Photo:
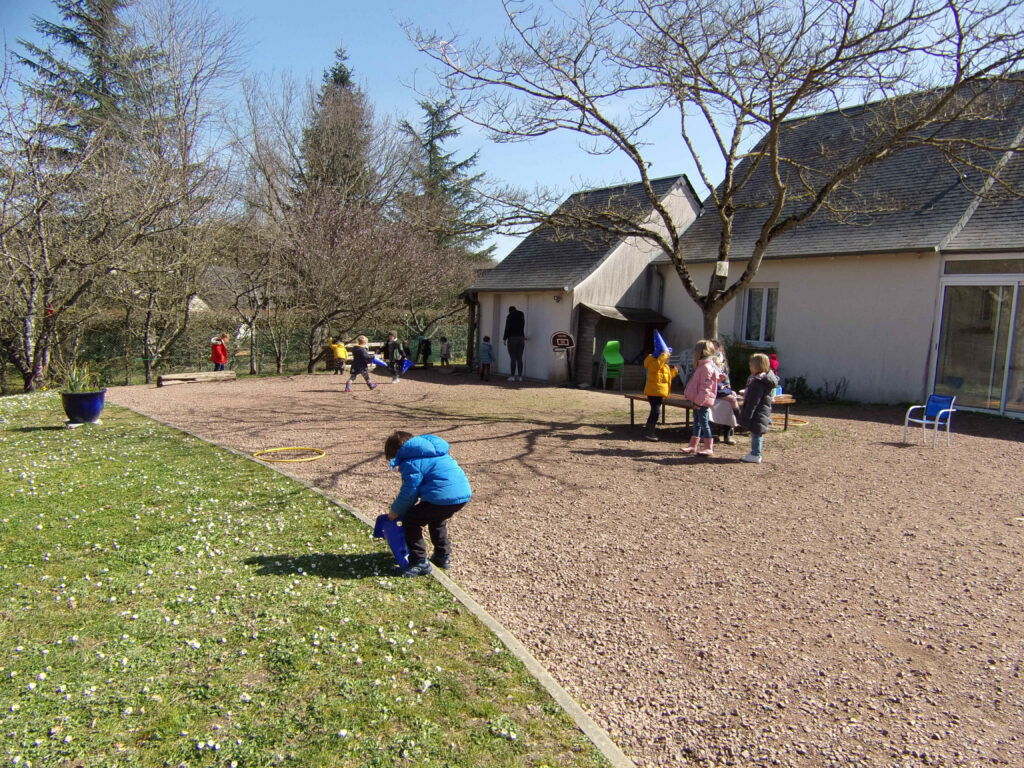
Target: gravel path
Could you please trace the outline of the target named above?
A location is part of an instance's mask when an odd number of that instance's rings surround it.
[[[893,408],[804,409],[811,424],[768,436],[764,465],[738,463],[747,446],[719,446],[713,461],[682,456],[682,425],[665,430],[661,443],[642,442],[628,425],[628,408],[619,395],[477,380],[436,371],[345,396],[340,377],[325,374],[224,383],[111,389],[108,398],[241,450],[303,444],[327,450],[325,460],[282,466],[373,515],[383,511],[400,484],[381,455],[384,437],[393,429],[435,433],[448,440],[475,487],[474,501],[453,520],[453,577],[520,638],[573,696],[644,766],[1024,766],[1024,472],[1024,423],[957,413],[953,448],[900,445],[902,414]]]

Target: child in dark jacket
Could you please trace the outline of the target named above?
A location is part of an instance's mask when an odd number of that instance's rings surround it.
[[[391,506],[389,519],[401,519],[409,552],[409,567],[402,571],[402,576],[412,577],[429,574],[431,568],[430,562],[446,570],[450,563],[450,544],[447,533],[447,520],[470,500],[472,493],[467,477],[456,461],[449,454],[450,444],[435,435],[414,436],[408,432],[396,431],[386,439],[385,454],[392,469],[398,466],[403,480],[402,487]],[[427,525],[434,550],[428,563],[422,528]]]
[[[361,335],[357,337],[357,346],[354,348],[350,365],[350,378],[346,383],[345,392],[352,392],[352,383],[357,375],[362,375],[370,389],[375,389],[377,385],[371,381],[368,371],[369,367],[373,360],[373,356],[367,347],[368,341],[367,336]]]
[[[743,457],[742,461],[752,463],[761,463],[764,440],[764,434],[768,432],[771,425],[771,412],[774,392],[779,380],[772,372],[768,355],[758,353],[750,357],[750,367],[751,375],[747,382],[739,422],[751,432],[751,452]]]

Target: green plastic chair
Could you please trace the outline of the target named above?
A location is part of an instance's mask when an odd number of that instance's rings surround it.
[[[622,379],[621,377],[624,360],[620,351],[620,342],[616,340],[611,340],[606,343],[602,353],[602,357],[599,370],[599,374],[602,381],[602,389],[607,388],[607,379],[618,380],[618,387],[621,392],[622,388]]]

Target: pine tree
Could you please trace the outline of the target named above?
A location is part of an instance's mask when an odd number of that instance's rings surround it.
[[[310,192],[329,191],[342,201],[360,201],[365,199],[372,185],[373,175],[369,169],[368,156],[372,131],[372,114],[364,94],[355,86],[344,49],[340,48],[336,51],[334,64],[325,70],[322,83],[310,122],[303,132],[300,166],[296,173],[297,181],[296,187],[299,197]]]
[[[479,158],[478,152],[460,160],[455,159],[455,152],[445,152],[445,144],[461,134],[455,123],[455,116],[449,103],[423,101],[419,104],[423,111],[422,128],[418,130],[408,122],[402,123],[402,129],[414,145],[417,156],[414,177],[417,184],[416,194],[406,202],[407,212],[418,219],[434,239],[438,250],[457,251],[464,255],[480,260],[489,260],[494,246],[481,250],[480,246],[486,237],[484,207],[477,189],[484,175],[471,173]]]
[[[53,148],[70,154],[80,152],[91,136],[104,126],[118,123],[124,114],[129,93],[139,93],[139,73],[147,66],[147,55],[131,44],[131,32],[123,20],[124,11],[130,6],[128,0],[54,0],[64,23],[34,17],[35,30],[51,44],[43,46],[19,39],[24,52],[15,56],[30,76],[21,83],[26,92],[49,107],[53,117],[45,132],[50,137]]]

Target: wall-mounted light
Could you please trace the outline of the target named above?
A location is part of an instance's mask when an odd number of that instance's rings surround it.
[[[553,299],[556,304],[557,303],[561,301],[563,297],[559,294],[557,294],[553,296]]]

